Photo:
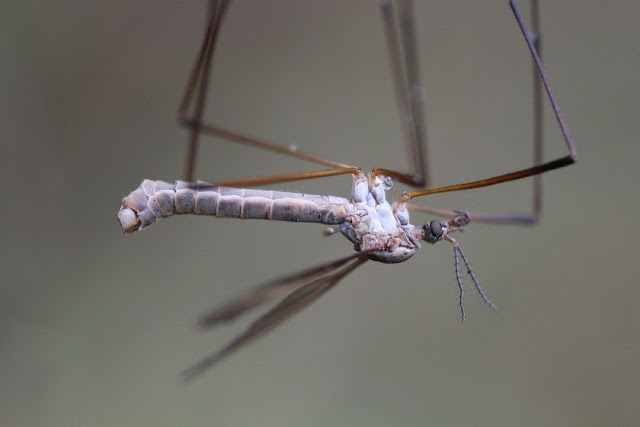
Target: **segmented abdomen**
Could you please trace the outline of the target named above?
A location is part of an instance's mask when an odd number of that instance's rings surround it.
[[[190,214],[247,219],[259,219],[330,224],[339,224],[346,220],[351,203],[343,197],[312,195],[276,191],[222,187],[212,187],[207,183],[200,182],[196,184],[180,181],[173,184],[161,181],[144,180],[139,187],[123,199],[118,218],[125,233],[141,230],[160,219],[177,214]]]

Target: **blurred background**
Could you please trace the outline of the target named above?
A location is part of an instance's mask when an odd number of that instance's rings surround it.
[[[426,245],[407,263],[392,266],[368,263],[300,315],[190,384],[180,383],[177,373],[245,328],[250,318],[204,334],[194,330],[197,315],[263,281],[352,253],[351,244],[339,236],[324,238],[318,225],[182,217],[169,219],[125,238],[115,217],[122,198],[147,177],[171,181],[183,177],[187,133],[176,126],[176,110],[204,28],[205,2],[147,1],[86,2],[67,0],[53,3],[26,1],[4,3],[0,28],[1,74],[0,157],[4,194],[0,296],[0,424],[9,426],[342,425],[628,425],[637,420],[640,378],[638,256],[638,169],[637,118],[640,4],[630,0],[608,4],[598,1],[541,1],[544,61],[562,110],[578,148],[579,164],[545,175],[544,214],[539,228],[499,227],[473,224],[458,238],[486,292],[501,309],[499,315],[488,309],[466,281],[466,324],[460,324],[451,247]],[[379,13],[375,2],[237,1],[231,7],[221,33],[206,116],[215,123],[362,167],[406,168]],[[448,185],[520,169],[531,165],[531,82],[529,55],[506,1],[470,1],[420,1],[416,13],[434,185]],[[310,164],[209,138],[199,151],[198,178],[216,180],[320,169]],[[424,199],[431,206],[473,211],[526,212],[531,204],[530,181]],[[348,196],[351,184],[349,176],[277,186],[288,190]],[[557,124],[546,108],[546,160],[566,155]],[[404,188],[398,184],[388,194],[395,199]],[[413,214],[414,224],[431,218]],[[528,1],[518,2],[527,17]]]

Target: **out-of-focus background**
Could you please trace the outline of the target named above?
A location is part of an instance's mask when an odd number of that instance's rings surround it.
[[[323,237],[318,225],[180,217],[166,220],[141,233],[124,237],[115,218],[121,199],[145,178],[176,180],[183,174],[186,133],[176,125],[175,112],[204,27],[205,2],[146,1],[86,2],[68,0],[54,3],[12,2],[4,6],[0,28],[1,72],[0,157],[3,189],[0,309],[0,424],[9,426],[344,425],[629,425],[637,420],[640,383],[638,252],[638,168],[637,117],[640,7],[636,1],[541,1],[544,61],[579,152],[579,164],[545,175],[545,212],[538,228],[497,227],[473,224],[459,239],[487,293],[502,310],[498,315],[484,305],[467,279],[467,323],[460,324],[451,248],[444,244],[426,247],[407,263],[392,266],[368,263],[306,311],[189,385],[180,382],[177,373],[245,328],[249,319],[205,334],[194,331],[197,315],[265,280],[352,253],[343,237]],[[403,168],[406,163],[376,2],[238,1],[232,5],[221,34],[206,116],[216,123],[363,167]],[[416,12],[434,185],[447,185],[503,173],[531,165],[530,57],[505,1],[419,2]],[[319,169],[313,165],[211,139],[200,150],[198,178],[215,180]],[[432,206],[467,210],[526,211],[530,203],[530,181],[422,200]],[[349,176],[278,186],[310,193],[349,195]],[[547,160],[565,155],[558,127],[546,109]],[[388,194],[395,199],[402,189],[399,184]],[[528,2],[519,2],[527,17]],[[430,218],[414,214],[417,223]]]

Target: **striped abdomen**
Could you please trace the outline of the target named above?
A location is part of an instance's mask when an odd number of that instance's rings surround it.
[[[306,222],[329,224],[341,224],[347,217],[351,203],[343,197],[311,195],[276,191],[222,187],[212,187],[206,183],[195,184],[179,181],[174,184],[161,181],[144,180],[139,187],[123,199],[118,218],[125,234],[140,230],[152,224],[159,219],[178,214],[190,214],[247,219],[263,219],[283,221]]]

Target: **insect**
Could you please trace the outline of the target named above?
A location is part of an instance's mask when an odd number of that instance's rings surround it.
[[[391,0],[379,1],[388,46],[395,92],[403,123],[404,134],[412,164],[409,173],[379,168],[365,174],[358,167],[303,152],[294,147],[277,144],[202,121],[209,76],[216,42],[229,1],[211,1],[207,29],[179,109],[180,122],[189,129],[189,146],[185,180],[174,183],[146,180],[123,200],[118,217],[125,234],[141,230],[162,218],[182,214],[207,215],[221,217],[319,223],[329,226],[325,234],[342,233],[353,245],[356,253],[264,284],[202,317],[198,325],[204,328],[229,321],[258,306],[280,300],[277,304],[221,350],[203,359],[184,372],[187,379],[195,377],[244,345],[280,324],[327,292],[349,273],[369,260],[385,263],[399,263],[411,258],[423,243],[447,242],[453,248],[456,281],[459,289],[459,305],[463,322],[465,318],[463,302],[464,290],[459,265],[461,259],[480,297],[493,309],[498,310],[484,293],[460,245],[452,235],[465,229],[471,221],[500,224],[528,224],[536,222],[541,210],[540,174],[569,165],[576,161],[576,150],[560,113],[538,53],[539,31],[537,1],[532,1],[533,32],[528,33],[514,0],[509,3],[533,59],[534,75],[534,166],[521,170],[471,182],[430,189],[427,171],[427,155],[422,93],[418,75],[416,46],[410,1],[400,1],[396,8]],[[195,160],[200,134],[208,134],[331,167],[327,170],[213,183],[194,181]],[[473,189],[521,179],[534,176],[534,200],[532,213],[528,215],[503,215],[472,213],[428,208],[414,204],[412,200],[432,194]],[[325,177],[351,174],[353,181],[350,198],[304,194],[247,188],[268,184]],[[545,89],[570,154],[548,162],[542,162],[542,89]],[[414,192],[404,192],[396,202],[388,202],[385,192],[395,181],[417,188]],[[410,210],[436,215],[445,219],[428,221],[418,226],[410,224]]]

